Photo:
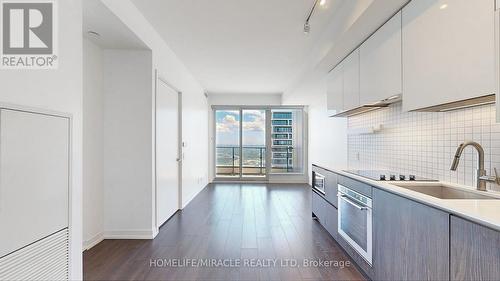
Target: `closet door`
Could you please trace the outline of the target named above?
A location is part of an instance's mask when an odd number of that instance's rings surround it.
[[[70,175],[69,167],[70,155],[70,118],[0,108],[0,258],[17,250],[60,231],[68,227],[68,202]]]

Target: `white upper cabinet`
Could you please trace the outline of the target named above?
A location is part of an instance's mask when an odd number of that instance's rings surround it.
[[[437,0],[414,0],[403,8],[402,19],[403,88],[403,109],[407,111],[485,95],[495,93],[495,41],[494,37],[495,21],[495,1],[491,0]]]
[[[360,64],[359,49],[355,49],[348,57],[346,57],[342,64],[343,72],[343,110],[349,110],[358,107],[360,104]]]
[[[343,81],[342,64],[340,64],[330,72],[327,76],[327,109],[335,111],[337,113],[343,110]]]
[[[496,78],[496,93],[500,93],[500,0],[496,0],[495,22],[495,47],[496,61],[495,59],[496,65],[496,74],[495,72]],[[496,94],[496,121],[500,123],[500,94]]]
[[[401,12],[399,12],[364,42],[360,48],[360,100],[361,104],[372,103],[402,93],[402,77],[401,32]]]

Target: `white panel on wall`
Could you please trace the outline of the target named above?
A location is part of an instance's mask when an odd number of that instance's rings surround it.
[[[457,146],[465,140],[473,140],[479,142],[485,150],[485,166],[489,175],[494,168],[500,169],[500,124],[495,123],[495,105],[489,105],[441,113],[403,112],[400,104],[387,108],[348,118],[348,129],[365,128],[379,124],[383,124],[384,129],[380,133],[367,135],[349,135],[348,140],[348,154],[349,168],[372,169],[387,169],[408,174],[416,174],[422,176],[465,185],[474,186],[475,182],[474,174],[476,169],[477,153],[471,148],[467,148],[463,154],[457,171],[449,171]],[[500,186],[489,184],[490,189],[500,191]]]
[[[0,236],[0,257],[10,253],[47,236],[68,227],[69,166],[70,124],[69,118],[7,109],[0,109],[0,223],[1,227]]]
[[[67,228],[42,239],[0,259],[0,280],[68,280],[69,266],[68,260],[69,250],[69,233]]]

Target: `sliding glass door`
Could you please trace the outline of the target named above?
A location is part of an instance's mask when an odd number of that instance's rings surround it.
[[[215,110],[215,135],[216,143],[215,147],[216,177],[218,178],[240,178],[240,127],[241,119],[240,110]]]
[[[242,140],[242,163],[241,176],[245,178],[253,178],[251,177],[263,178],[267,177],[266,168],[266,110],[257,109],[253,110],[242,109],[242,124],[241,128]]]
[[[215,178],[222,180],[266,180],[269,174],[299,174],[304,172],[304,113],[302,108],[268,107],[264,108],[226,107],[214,108],[215,132]]]
[[[215,110],[215,132],[216,140],[215,144],[216,177],[223,179],[239,179],[244,178],[249,179],[253,178],[260,179],[265,179],[267,175],[266,156],[266,109],[244,109],[238,108],[237,110],[227,109]]]

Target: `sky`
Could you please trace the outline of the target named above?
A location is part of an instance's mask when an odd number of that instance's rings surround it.
[[[239,124],[240,120],[239,111],[225,110],[216,110],[216,136],[217,146],[239,146]],[[243,117],[242,121],[243,125],[243,146],[254,146],[256,145],[265,146],[265,110],[243,110]]]

